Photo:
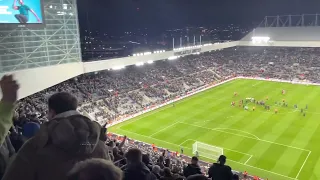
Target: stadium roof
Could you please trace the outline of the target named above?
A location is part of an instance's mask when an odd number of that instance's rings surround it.
[[[313,15],[297,15],[275,16],[268,16],[261,22],[259,26],[243,38],[241,41],[251,41],[253,37],[269,37],[271,41],[289,41],[292,46],[292,41],[307,41],[320,42],[320,15],[317,14]],[[301,43],[296,43],[297,47],[299,47]]]

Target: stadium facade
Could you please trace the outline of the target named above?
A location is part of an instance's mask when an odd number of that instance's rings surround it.
[[[215,50],[237,46],[264,46],[309,47],[320,47],[320,36],[318,33],[320,29],[317,18],[311,26],[303,25],[293,27],[293,23],[289,26],[285,27],[287,23],[280,24],[280,16],[275,17],[276,26],[259,27],[255,29],[239,41],[209,44],[193,47],[176,49],[160,53],[149,53],[145,55],[141,55],[82,63],[79,37],[79,28],[77,16],[76,1],[74,0],[51,1],[45,0],[44,7],[46,26],[44,29],[35,29],[19,28],[12,30],[4,30],[0,31],[1,36],[0,43],[0,73],[5,74],[11,72],[15,75],[21,85],[19,94],[19,98],[25,97],[52,86],[81,74],[86,73],[109,69],[119,69],[126,66],[140,63],[140,64],[191,54],[195,54]],[[269,36],[270,40],[266,42],[253,42],[251,38],[257,36],[264,37]],[[270,22],[270,17],[264,20]],[[314,16],[318,18],[319,14]],[[264,26],[268,23],[262,23]]]

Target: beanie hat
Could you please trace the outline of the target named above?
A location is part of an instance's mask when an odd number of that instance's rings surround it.
[[[24,123],[22,131],[22,135],[28,138],[30,138],[34,136],[39,130],[40,129],[40,125],[37,123],[33,122],[29,122],[25,124]]]

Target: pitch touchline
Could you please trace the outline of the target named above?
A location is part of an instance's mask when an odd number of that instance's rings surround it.
[[[269,173],[277,175],[283,177],[294,180],[298,180],[295,178],[294,178],[284,175],[274,172],[263,169],[256,167],[246,164],[236,161],[229,159],[228,161],[243,165],[249,167],[263,171]],[[120,127],[119,130],[129,133],[138,135],[139,136],[151,139],[162,142],[172,145],[177,146],[179,145],[172,143],[162,140],[154,138],[140,134],[136,133],[121,129]],[[192,148],[186,147],[183,148],[190,149]]]

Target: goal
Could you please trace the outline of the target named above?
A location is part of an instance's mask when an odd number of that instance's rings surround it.
[[[194,155],[198,155],[209,159],[216,159],[221,155],[223,155],[223,148],[215,146],[214,146],[200,142],[196,141],[193,145],[193,149],[192,147],[193,153]]]

